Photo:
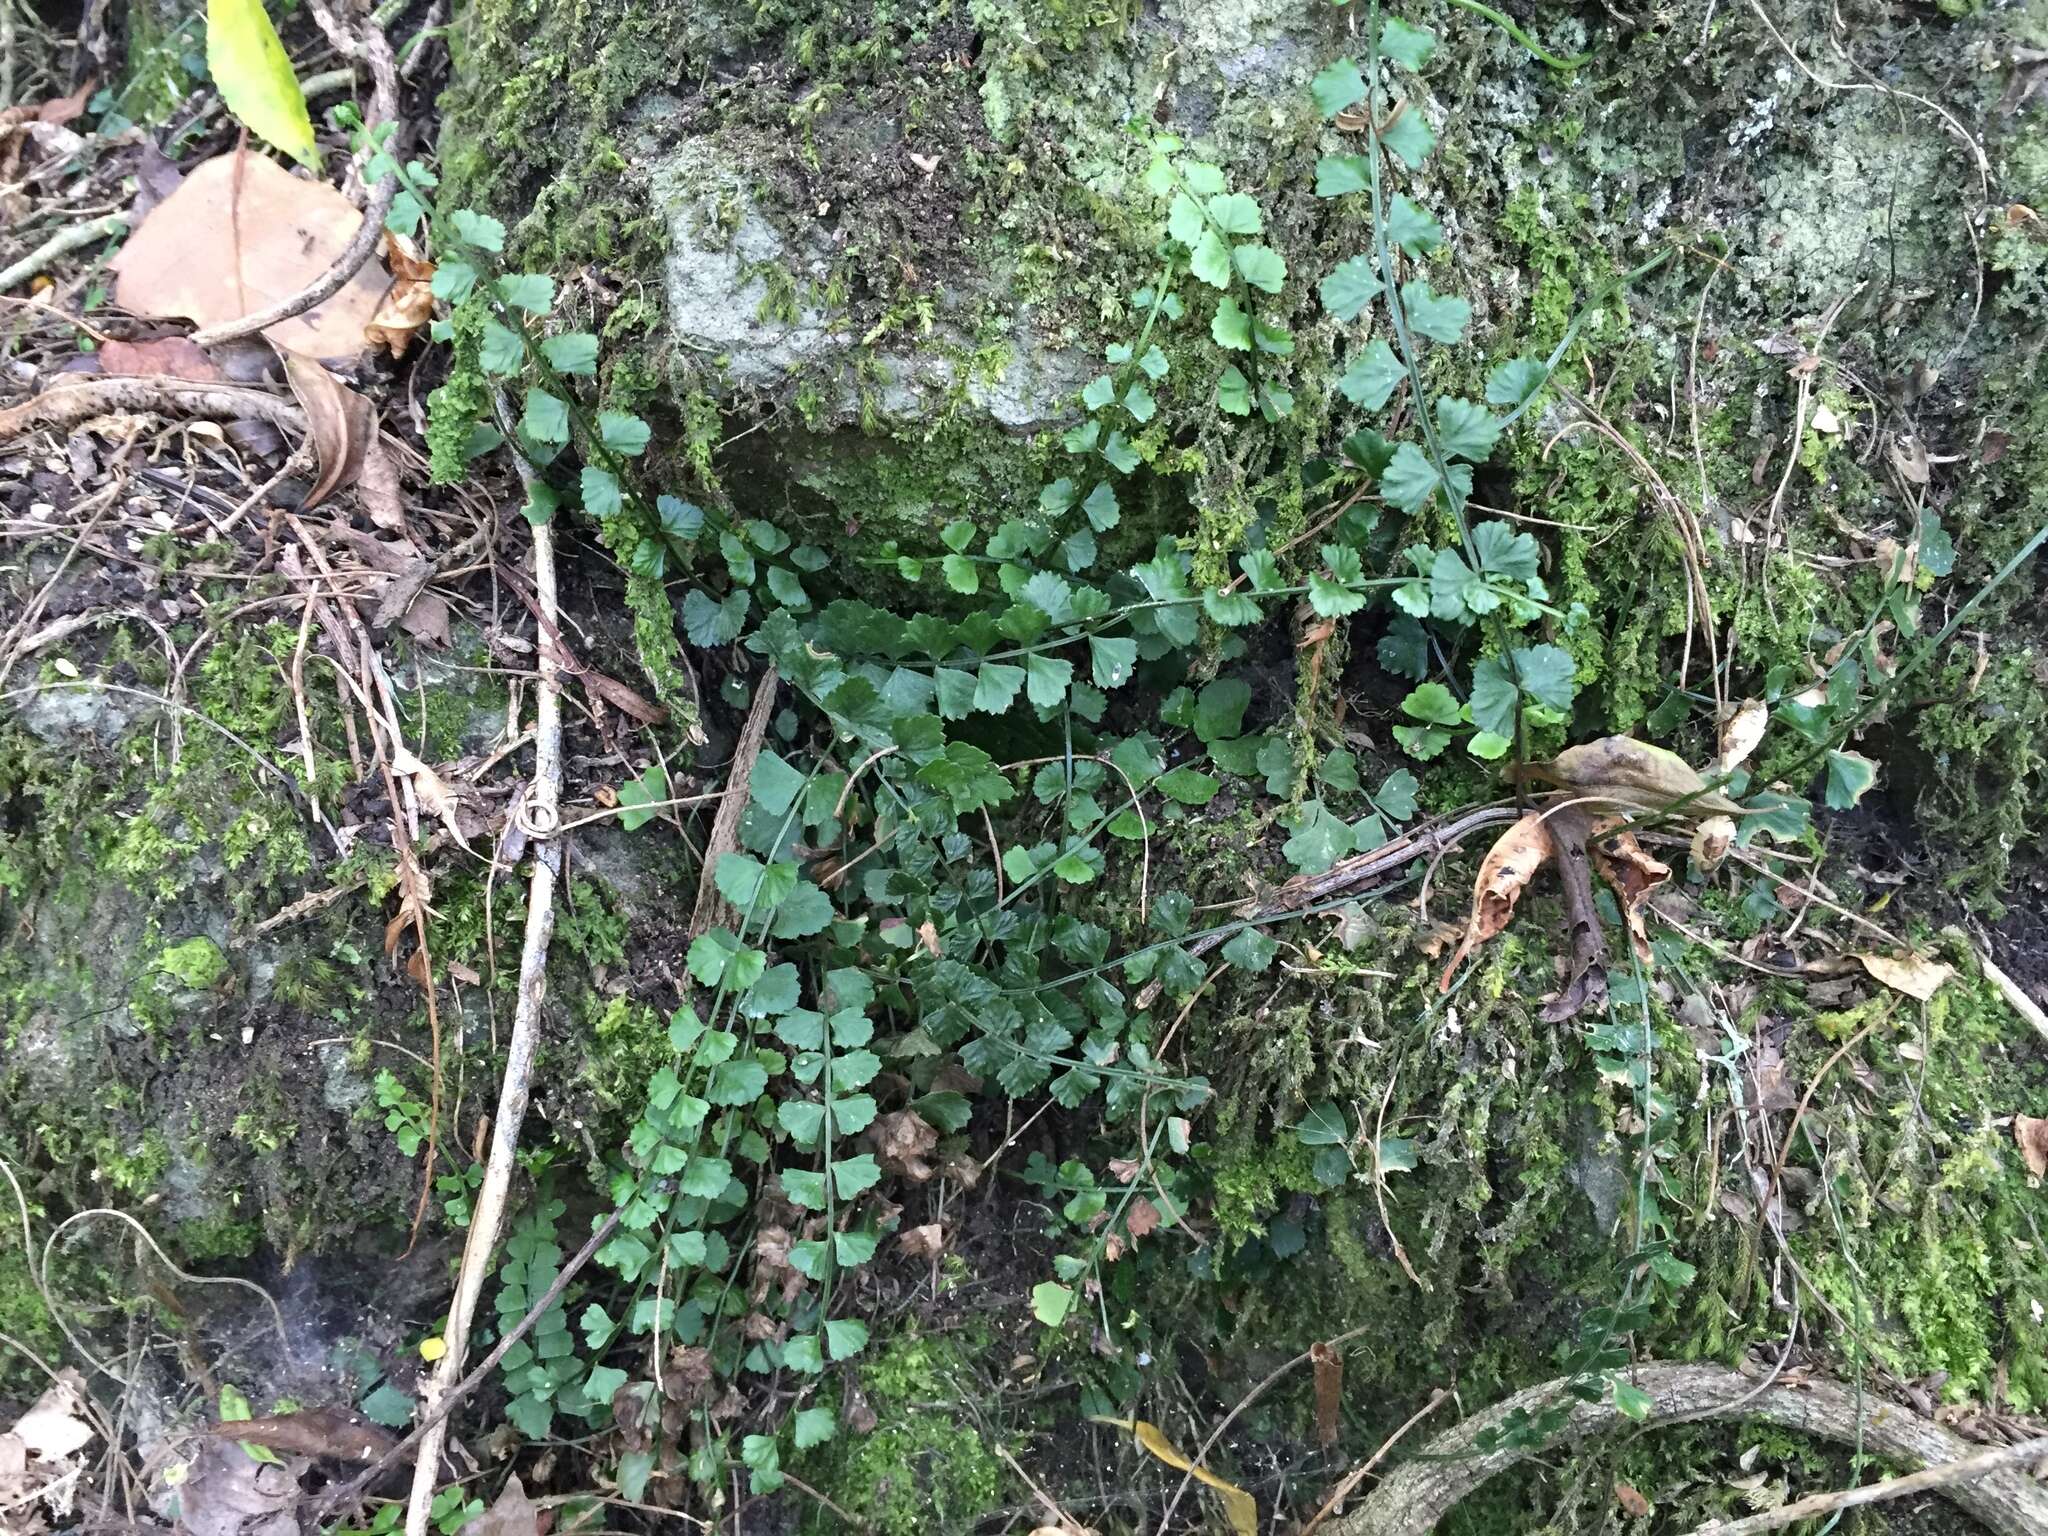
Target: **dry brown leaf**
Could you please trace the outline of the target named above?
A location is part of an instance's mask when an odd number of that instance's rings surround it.
[[[664,1395],[673,1401],[691,1406],[703,1400],[707,1394],[715,1373],[715,1366],[709,1350],[701,1345],[672,1349],[662,1375],[661,1388]]]
[[[1696,871],[1701,874],[1710,873],[1726,859],[1737,834],[1736,824],[1731,817],[1716,815],[1701,820],[1695,828],[1691,844],[1690,855]]]
[[[1234,1536],[1258,1536],[1259,1521],[1256,1503],[1249,1493],[1204,1468],[1193,1464],[1150,1422],[1091,1416],[1091,1421],[1130,1432],[1143,1449],[1166,1465],[1190,1474],[1219,1494]]]
[[[393,772],[408,776],[422,808],[445,825],[461,847],[467,852],[469,845],[457,822],[458,798],[456,792],[428,765],[418,759],[401,745],[395,745],[392,754],[391,765]]]
[[[1309,1353],[1314,1375],[1314,1392],[1318,1444],[1326,1448],[1336,1443],[1340,1433],[1343,1364],[1341,1355],[1328,1342],[1318,1341],[1311,1345]]]
[[[318,465],[317,481],[302,503],[302,510],[311,510],[333,492],[355,482],[361,471],[365,452],[375,433],[375,414],[369,399],[344,385],[314,358],[280,348],[288,383],[306,415]]]
[[[1912,953],[1900,958],[1868,953],[1858,953],[1853,956],[1876,981],[1918,1001],[1927,1002],[1954,974],[1953,966]]]
[[[1612,736],[1567,749],[1549,762],[1526,765],[1519,775],[1638,808],[1661,810],[1683,798],[1685,814],[1740,814],[1741,807],[1717,791],[1706,791],[1700,774],[1676,754],[1626,737]]]
[[[1641,909],[1651,892],[1670,878],[1671,868],[1647,853],[1630,833],[1623,831],[1591,845],[1594,865],[1616,895],[1639,960],[1650,961],[1650,949]],[[1596,836],[1615,824],[1610,821],[1594,826]]]
[[[328,270],[351,242],[363,215],[332,185],[296,177],[263,155],[245,156],[238,201],[234,191],[236,155],[231,153],[203,162],[145,216],[113,261],[116,303],[135,313],[188,318],[203,327],[234,320],[298,294]],[[311,357],[351,360],[363,353],[365,328],[376,311],[387,280],[375,261],[366,264],[339,292],[301,315],[271,325],[264,334],[276,344]]]
[[[420,256],[412,240],[388,229],[385,234],[386,258],[394,279],[365,330],[365,339],[371,346],[385,348],[394,360],[402,358],[421,328],[431,319],[434,301],[430,285],[436,266]]]
[[[358,497],[363,510],[375,526],[411,539],[404,512],[404,502],[400,475],[396,459],[385,446],[380,435],[373,430],[365,444],[358,480]]]
[[[936,1257],[944,1250],[944,1235],[942,1226],[938,1223],[928,1223],[901,1231],[898,1239],[901,1250],[909,1257],[928,1260]]]
[[[2014,1137],[2029,1174],[2036,1179],[2048,1178],[2048,1119],[2016,1115],[2013,1122]]]
[[[207,1438],[189,1462],[184,1481],[177,1486],[177,1529],[186,1536],[297,1536],[299,1528],[289,1515],[300,1494],[296,1479],[286,1464],[257,1462],[232,1441]]]
[[[503,1490],[491,1507],[463,1528],[474,1536],[539,1536],[539,1512],[528,1498],[517,1474],[507,1480]]]
[[[427,918],[434,915],[431,906],[432,885],[407,839],[397,850],[397,889],[400,900],[394,915],[387,921],[384,945],[387,956],[393,955],[402,935],[417,924],[423,928]]]
[[[1161,1214],[1149,1199],[1140,1196],[1133,1199],[1126,1213],[1126,1226],[1133,1240],[1140,1240],[1157,1230],[1161,1223]]]
[[[1495,842],[1483,860],[1475,884],[1471,912],[1458,947],[1440,978],[1440,991],[1448,991],[1453,975],[1473,948],[1499,934],[1506,927],[1520,895],[1540,868],[1553,856],[1553,845],[1540,813],[1530,812],[1516,822]]]
[[[103,372],[112,375],[136,375],[165,376],[207,383],[224,381],[225,374],[204,350],[185,337],[165,337],[141,342],[110,340],[100,346],[98,354]]]
[[[211,1434],[289,1454],[359,1462],[374,1461],[396,1445],[396,1438],[383,1428],[360,1415],[344,1409],[322,1408],[281,1415],[218,1423],[210,1426]]]
[[[1750,699],[1738,704],[1721,726],[1719,751],[1714,768],[1716,776],[1725,776],[1745,762],[1763,738],[1768,722],[1768,707],[1762,700]]]
[[[1144,1166],[1142,1159],[1122,1158],[1113,1158],[1108,1161],[1107,1168],[1110,1174],[1120,1183],[1128,1185],[1133,1181]]]
[[[871,1133],[878,1162],[886,1170],[919,1183],[929,1180],[934,1172],[926,1158],[936,1147],[938,1139],[937,1131],[912,1110],[902,1110],[878,1118]]]

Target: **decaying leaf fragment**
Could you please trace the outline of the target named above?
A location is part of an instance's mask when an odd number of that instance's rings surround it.
[[[389,229],[385,233],[386,260],[394,279],[365,329],[365,339],[371,346],[386,349],[394,360],[402,359],[423,326],[431,319],[434,301],[430,286],[436,265],[422,257],[412,239]]]
[[[1719,751],[1713,770],[1715,776],[1726,776],[1744,763],[1762,739],[1768,722],[1768,708],[1762,700],[1750,699],[1738,704],[1721,726]]]
[[[311,510],[332,493],[354,482],[360,473],[366,450],[376,431],[374,408],[368,398],[345,386],[315,359],[280,348],[288,383],[307,417],[318,469],[317,479],[301,506]]]
[[[2048,1119],[2017,1115],[2013,1119],[2013,1129],[2015,1140],[2029,1174],[2036,1179],[2048,1178]]]
[[[1143,1449],[1166,1465],[1189,1474],[1218,1493],[1234,1536],[1258,1536],[1259,1524],[1256,1502],[1249,1493],[1206,1469],[1193,1464],[1150,1422],[1091,1416],[1091,1421],[1130,1432]]]
[[[1671,868],[1647,853],[1629,831],[1612,831],[1617,822],[1612,817],[1594,825],[1593,863],[1614,892],[1628,926],[1635,952],[1646,963],[1651,956],[1641,908],[1653,891],[1670,878]]]
[[[1955,974],[1952,966],[1914,953],[1899,957],[1859,952],[1854,957],[1875,980],[1918,1001],[1926,1002]]]
[[[1695,827],[1691,843],[1690,855],[1695,871],[1700,874],[1712,873],[1726,858],[1737,835],[1737,827],[1732,817],[1717,815],[1702,819]]]
[[[1453,975],[1475,947],[1498,935],[1505,928],[1520,897],[1537,872],[1553,856],[1553,844],[1541,813],[1531,811],[1515,823],[1495,842],[1483,860],[1475,883],[1472,908],[1459,945],[1440,978],[1440,991],[1448,991]]]

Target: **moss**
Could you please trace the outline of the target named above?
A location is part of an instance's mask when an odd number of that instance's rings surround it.
[[[166,947],[157,954],[156,967],[185,986],[196,989],[210,989],[219,983],[227,971],[227,961],[216,942],[204,936],[196,936]]]
[[[1993,1123],[2009,1106],[2037,1102],[2048,1081],[2048,1069],[2033,1052],[2015,1051],[2012,1016],[1989,983],[1965,974],[1938,993],[1921,1020],[1893,1009],[1871,1054],[1882,1076],[1898,1080],[1890,1114],[1868,1117],[1822,1114],[1819,1132],[1795,1151],[1826,1180],[1806,1202],[1807,1231],[1799,1242],[1820,1292],[1856,1329],[1843,1347],[1907,1379],[1943,1373],[1945,1394],[1958,1400],[1982,1397],[2002,1378],[2004,1399],[2025,1412],[2048,1402],[2048,1334],[2028,1303],[2048,1293],[2048,1265],[2032,1213],[2037,1200],[2008,1134]]]
[[[894,1338],[859,1371],[860,1384],[879,1423],[871,1433],[857,1436],[842,1428],[837,1439],[798,1458],[798,1470],[879,1536],[924,1536],[925,1532],[962,1529],[999,1504],[1007,1480],[983,1429],[977,1426],[980,1391],[973,1374],[974,1340],[911,1331]],[[835,1527],[823,1511],[810,1509],[803,1528],[821,1532]]]

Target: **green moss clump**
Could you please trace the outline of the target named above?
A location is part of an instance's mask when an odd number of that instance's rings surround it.
[[[982,1391],[973,1380],[970,1363],[979,1346],[973,1340],[913,1333],[899,1335],[862,1368],[859,1379],[879,1423],[872,1432],[861,1436],[842,1426],[836,1439],[799,1458],[798,1469],[878,1536],[924,1536],[927,1532],[964,1529],[1002,1501],[1004,1471],[977,1425],[971,1406]],[[823,1510],[811,1510],[805,1528],[822,1533],[838,1526]]]
[[[204,990],[216,986],[227,972],[227,960],[217,944],[206,936],[196,936],[166,947],[158,953],[156,968],[189,988]]]

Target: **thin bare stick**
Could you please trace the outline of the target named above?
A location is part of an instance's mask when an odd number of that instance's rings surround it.
[[[1979,1454],[1878,1483],[1814,1495],[1774,1509],[1726,1523],[1715,1519],[1695,1529],[1691,1536],[1751,1536],[1843,1510],[1954,1487],[2010,1466],[2022,1466],[2048,1457],[2048,1437],[1987,1450]]]
[[[1397,1428],[1366,1461],[1346,1475],[1335,1487],[1317,1511],[1301,1529],[1297,1536],[1311,1536],[1318,1526],[1336,1510],[1363,1479],[1370,1474],[1392,1449],[1417,1424],[1454,1395],[1449,1389],[1436,1388],[1428,1401]]]
[[[1173,1514],[1194,1480],[1194,1469],[1203,1465],[1207,1455],[1238,1417],[1264,1394],[1273,1384],[1290,1371],[1311,1360],[1311,1351],[1303,1351],[1271,1372],[1250,1390],[1207,1436],[1191,1459],[1191,1464],[1167,1504],[1158,1526],[1161,1531],[1171,1528]],[[1334,1349],[1368,1331],[1371,1325],[1363,1325],[1323,1342],[1324,1347]]]
[[[717,890],[715,872],[721,856],[737,850],[739,825],[750,799],[751,774],[762,748],[773,707],[779,678],[772,665],[756,685],[756,692],[728,773],[726,788],[705,847],[698,893],[688,932],[693,939],[710,928],[730,923],[729,908]]]
[[[622,1221],[628,1203],[620,1203],[564,1265],[549,1288],[534,1301],[518,1324],[505,1334],[477,1366],[445,1393],[440,1402],[411,1432],[345,1484],[327,1490],[314,1506],[308,1524],[323,1527],[334,1512],[351,1509],[378,1477],[436,1429],[440,1429],[459,1402],[474,1390],[549,1310]]]
[[[89,244],[126,232],[129,220],[124,212],[103,216],[60,231],[21,259],[0,272],[0,289],[14,287],[41,272],[51,261]]]
[[[558,616],[553,528],[541,524],[533,528],[535,588],[544,631],[539,635],[534,775],[518,813],[534,847],[515,1012],[484,1179],[480,1187],[444,1335],[445,1352],[422,1396],[427,1418],[407,1509],[406,1536],[426,1536],[447,1430],[444,1406],[459,1377],[474,1314],[503,1222],[528,1100],[540,1027],[547,957],[553,930],[555,884],[560,869],[559,805],[562,758],[561,691],[557,652],[548,632]]]

